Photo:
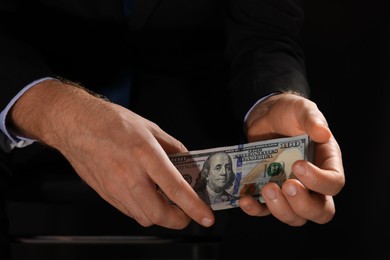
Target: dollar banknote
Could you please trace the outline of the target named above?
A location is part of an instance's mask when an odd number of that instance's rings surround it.
[[[216,148],[192,151],[186,153],[174,154],[168,155],[171,161],[182,175],[185,180],[192,186],[199,196],[203,200],[210,205],[213,210],[219,210],[238,207],[237,201],[243,196],[250,195],[264,203],[264,199],[261,194],[261,189],[266,183],[272,182],[281,185],[289,178],[295,178],[291,169],[294,162],[298,160],[310,160],[311,152],[311,142],[307,135],[301,135],[292,137],[273,139],[269,140]]]

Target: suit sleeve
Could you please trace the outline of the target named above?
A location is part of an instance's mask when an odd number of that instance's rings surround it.
[[[256,101],[270,93],[290,90],[299,92],[305,96],[309,96],[309,89],[305,74],[305,66],[303,52],[301,46],[301,31],[304,19],[303,9],[300,1],[288,0],[230,0],[229,5],[229,12],[226,30],[228,41],[226,51],[227,58],[231,66],[231,76],[229,86],[233,105],[237,116],[242,119]]]
[[[6,0],[0,2],[0,86],[1,90],[0,99],[0,111],[3,111],[12,99],[27,85],[37,79],[49,76],[54,76],[48,68],[38,50],[33,48],[24,37],[25,30],[23,24],[26,23],[26,19],[21,19],[23,15],[17,5],[18,1],[10,1]],[[0,149],[0,174],[5,173],[11,174],[12,165],[17,164],[22,161],[26,160],[41,150],[43,146],[39,144],[33,144],[28,147],[23,149],[13,149],[12,152],[6,152]],[[0,138],[6,138],[3,134]],[[35,35],[35,37],[40,37],[40,35]],[[35,39],[30,37],[30,41]]]
[[[45,63],[38,50],[29,45],[24,37],[25,30],[23,24],[29,21],[21,19],[23,18],[23,12],[18,12],[19,9],[17,5],[18,1],[1,1],[0,6],[0,84],[1,88],[0,103],[0,111],[2,111],[16,94],[27,85],[37,79],[53,75]],[[40,35],[36,35],[34,37],[40,37]]]

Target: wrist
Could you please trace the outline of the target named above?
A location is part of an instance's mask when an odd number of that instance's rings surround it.
[[[49,146],[57,148],[61,142],[61,138],[69,134],[77,129],[77,117],[80,118],[79,111],[81,112],[86,102],[93,102],[96,100],[104,101],[88,93],[85,89],[61,80],[53,79],[49,79],[39,83],[35,86],[27,91],[18,99],[10,110],[7,117],[7,126],[11,133],[26,138],[34,139]]]

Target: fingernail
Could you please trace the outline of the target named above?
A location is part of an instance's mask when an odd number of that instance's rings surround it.
[[[261,193],[269,199],[272,200],[276,199],[276,190],[275,192],[274,188],[270,188],[265,190]]]
[[[283,186],[285,193],[286,191],[287,195],[291,196],[292,197],[296,195],[297,193],[297,189],[295,185],[293,184],[285,184],[284,188]]]
[[[294,173],[295,175],[304,176],[306,173],[306,169],[302,164],[298,164],[296,165],[295,165],[294,169]]]
[[[206,227],[210,227],[212,224],[212,220],[206,217],[205,217],[201,219],[201,224]]]

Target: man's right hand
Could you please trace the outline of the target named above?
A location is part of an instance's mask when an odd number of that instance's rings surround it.
[[[134,219],[142,226],[158,225],[164,227],[174,229],[183,229],[190,223],[191,219],[206,227],[212,226],[215,220],[211,208],[201,200],[192,188],[184,179],[168,158],[167,154],[187,151],[183,144],[162,130],[155,124],[125,108],[92,95],[83,89],[57,80],[46,80],[31,88],[15,103],[8,116],[7,123],[14,133],[20,136],[34,139],[56,149],[64,155],[81,178],[89,185],[104,199],[123,213]],[[176,205],[170,204],[163,194],[156,189],[157,185]]]

